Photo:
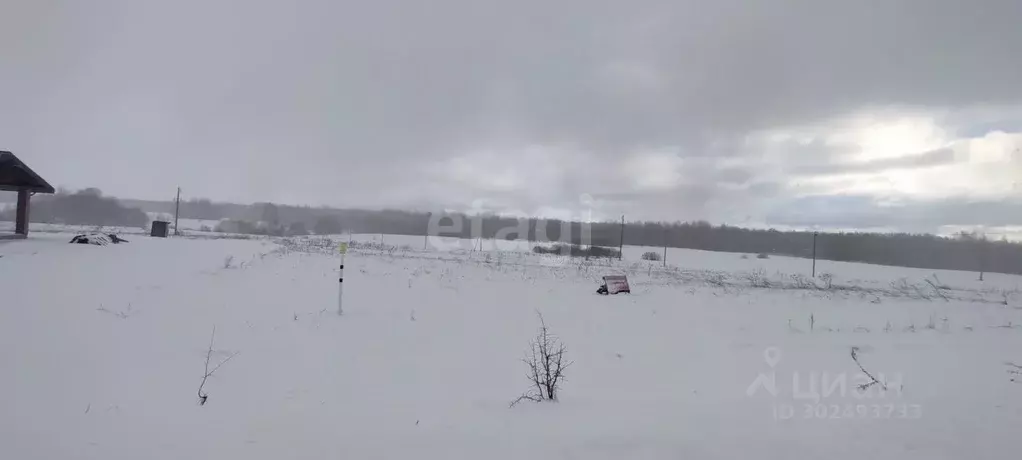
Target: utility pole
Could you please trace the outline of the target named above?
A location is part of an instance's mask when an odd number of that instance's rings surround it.
[[[179,216],[180,200],[181,189],[179,186],[177,189],[177,194],[175,202],[175,213],[174,232],[175,236],[179,236],[178,225]]]
[[[424,245],[423,249],[424,251],[428,248],[429,225],[430,219],[431,221],[432,212],[427,213],[427,219],[425,228],[424,229]]]
[[[979,241],[980,245],[980,270],[979,281],[983,281],[986,264],[986,236],[985,233]]]
[[[663,262],[663,266],[666,267],[667,261],[667,249],[668,245],[667,236],[667,227],[665,226],[663,231],[664,249]]]
[[[815,278],[816,266],[817,243],[818,232],[814,231],[813,238],[813,254],[812,273],[812,277]]]
[[[621,220],[620,234],[619,253],[619,260],[623,259],[622,258],[623,252],[623,242],[625,226],[625,217],[626,216],[622,215]]]

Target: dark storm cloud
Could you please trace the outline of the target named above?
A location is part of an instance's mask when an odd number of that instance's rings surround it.
[[[763,201],[787,199],[782,177],[765,177],[755,149],[735,147],[749,131],[811,122],[874,106],[894,105],[951,109],[989,103],[1012,105],[1022,102],[1020,47],[1022,3],[1015,1],[888,0],[844,1],[515,1],[318,1],[38,2],[25,0],[0,4],[0,140],[56,182],[72,186],[94,185],[118,195],[165,199],[178,184],[196,195],[243,201],[267,200],[348,206],[447,206],[486,197],[491,192],[424,171],[455,157],[493,148],[508,163],[519,161],[519,151],[532,145],[568,145],[599,161],[558,163],[545,188],[502,190],[500,200],[527,210],[577,201],[578,194],[638,193],[633,205],[652,218],[685,219],[696,215],[727,219],[755,212]],[[679,174],[683,183],[671,191],[637,191],[617,171],[617,158],[666,145],[683,158],[710,157],[712,165]],[[789,156],[792,170],[813,173],[928,166],[946,160],[946,151],[867,165],[842,163],[832,146],[809,143]],[[773,184],[768,192],[749,197],[748,184]]]

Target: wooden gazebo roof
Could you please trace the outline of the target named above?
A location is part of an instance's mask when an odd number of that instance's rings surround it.
[[[55,189],[46,181],[20,160],[13,153],[6,151],[0,151],[0,191],[25,191],[39,193],[54,193]]]

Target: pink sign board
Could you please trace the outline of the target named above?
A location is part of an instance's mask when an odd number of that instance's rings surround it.
[[[607,288],[608,294],[615,294],[623,292],[630,293],[630,288],[626,276],[622,275],[611,275],[602,277]]]

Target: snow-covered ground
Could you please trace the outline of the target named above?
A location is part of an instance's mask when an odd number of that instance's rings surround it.
[[[131,243],[107,246],[69,245],[71,234],[36,232],[27,240],[0,243],[0,458],[170,459],[389,458],[455,459],[636,458],[1018,458],[1017,432],[1022,423],[1022,384],[1013,383],[1010,362],[1022,365],[1022,277],[1001,275],[925,270],[820,261],[816,272],[833,275],[810,280],[811,260],[670,249],[667,266],[638,259],[648,248],[626,247],[624,261],[582,260],[530,254],[527,245],[510,246],[443,239],[401,236],[355,235],[345,261],[344,316],[336,314],[339,238],[245,239],[128,237]],[[569,366],[559,402],[508,404],[529,388],[522,358],[539,325],[537,311],[568,349]],[[600,296],[594,294],[601,274],[628,273],[632,295]],[[214,326],[212,366],[233,355],[204,385],[209,401],[200,407],[197,395]],[[868,381],[850,354],[855,346],[859,363],[881,382],[859,392],[855,386]]]

